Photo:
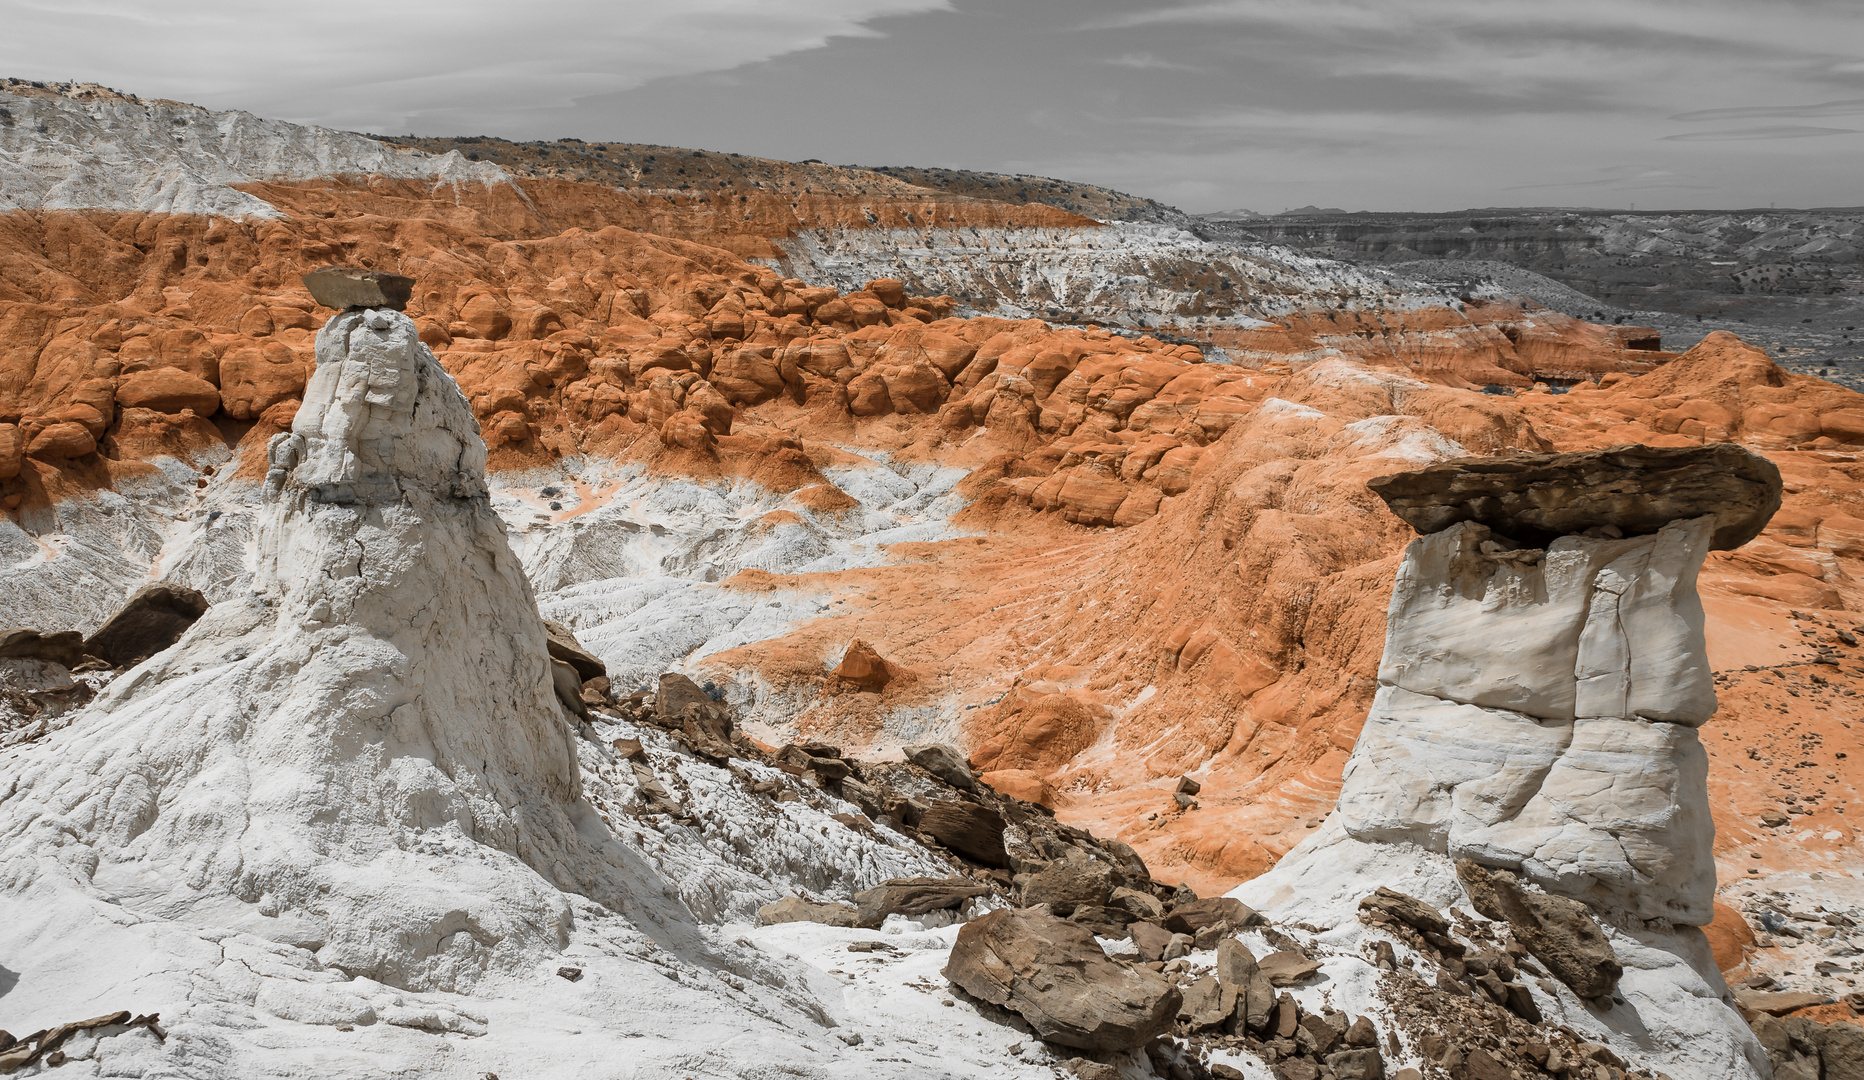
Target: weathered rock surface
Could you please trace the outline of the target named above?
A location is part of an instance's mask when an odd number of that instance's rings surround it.
[[[144,587],[133,594],[117,612],[84,643],[83,651],[119,667],[131,664],[169,648],[209,609],[203,594],[184,586],[159,582]]]
[[[1486,869],[1471,859],[1458,859],[1455,868],[1474,908],[1486,917],[1508,922],[1516,938],[1557,978],[1588,1000],[1612,994],[1624,969],[1612,947],[1583,903],[1566,897],[1548,895],[1524,889],[1510,872]]]
[[[1022,887],[1021,900],[1027,906],[1046,904],[1059,915],[1067,916],[1078,906],[1106,906],[1112,893],[1112,868],[1106,863],[1076,852],[1070,852],[1065,858],[1058,859],[1031,875]]]
[[[1180,992],[1159,975],[1123,966],[1107,958],[1089,930],[1054,917],[1028,911],[998,910],[966,924],[959,934],[942,974],[975,998],[1016,1011],[1045,1042],[1092,1051],[1120,1051],[1142,1046],[1169,1028],[1182,1001]]]
[[[302,280],[314,299],[321,305],[342,311],[357,308],[384,308],[399,311],[405,310],[415,283],[413,278],[385,272],[348,267],[327,266],[304,274]]]
[[[1624,535],[1652,534],[1671,522],[1708,516],[1714,519],[1710,548],[1729,551],[1755,538],[1781,505],[1782,483],[1777,465],[1731,442],[1696,447],[1625,446],[1561,454],[1524,454],[1441,462],[1416,471],[1375,478],[1367,485],[1420,534],[1429,535],[1464,521],[1473,521],[1532,546],[1600,527],[1615,527]]]

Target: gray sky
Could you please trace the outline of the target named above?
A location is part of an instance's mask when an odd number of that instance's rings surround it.
[[[1442,210],[1484,206],[1727,207],[1864,205],[1864,17],[1857,0],[1166,0],[620,0],[280,3],[275,0],[0,0],[0,75],[98,81],[122,90],[356,130],[640,141],[836,163],[933,165],[1049,175],[1110,186],[1198,211],[1244,207],[1269,212],[1310,203],[1352,209]]]

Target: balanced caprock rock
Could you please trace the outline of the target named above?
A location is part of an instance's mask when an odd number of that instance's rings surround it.
[[[1376,697],[1344,774],[1337,809],[1319,833],[1233,895],[1277,918],[1331,919],[1384,885],[1442,907],[1473,907],[1466,885],[1489,868],[1571,905],[1580,930],[1602,925],[1604,978],[1567,972],[1557,958],[1549,964],[1577,996],[1535,1005],[1622,1047],[1672,1073],[1747,1079],[1764,1068],[1764,1057],[1734,1007],[1698,926],[1711,921],[1715,881],[1705,753],[1694,730],[1717,710],[1696,579],[1707,552],[1751,539],[1780,504],[1781,479],[1773,464],[1737,446],[1674,450],[1628,447],[1590,453],[1446,462],[1369,485],[1424,534],[1410,544],[1396,576]],[[1472,909],[1498,918],[1504,911],[1485,884]],[[1526,921],[1512,933],[1534,949]]]

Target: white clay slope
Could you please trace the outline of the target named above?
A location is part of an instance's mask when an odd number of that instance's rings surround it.
[[[873,1061],[882,1028],[864,1040],[835,1038],[836,1015],[852,1023],[834,982],[700,919],[738,919],[790,890],[839,898],[891,876],[939,871],[896,836],[859,834],[829,817],[853,809],[818,792],[777,808],[737,790],[731,773],[684,758],[659,734],[633,730],[694,821],[684,826],[640,812],[637,779],[602,742],[581,736],[554,696],[537,605],[484,490],[484,450],[465,399],[398,312],[339,314],[318,337],[318,367],[291,433],[274,438],[251,594],[219,603],[174,647],[120,678],[66,728],[0,759],[0,961],[14,983],[0,991],[5,1026],[19,1032],[123,1008],[162,1014],[169,1038],[109,1029],[66,1048],[105,1074],[194,1077],[575,1075],[720,1076],[945,1075]],[[587,973],[573,985],[555,975],[565,962]]]
[[[0,212],[87,209],[214,215],[238,218],[282,216],[265,201],[232,185],[261,181],[363,175],[453,183],[508,184],[504,171],[491,163],[470,162],[455,152],[440,156],[401,150],[359,134],[260,118],[241,111],[216,112],[179,102],[143,100],[94,87],[58,85],[47,91],[18,85],[0,88]]]

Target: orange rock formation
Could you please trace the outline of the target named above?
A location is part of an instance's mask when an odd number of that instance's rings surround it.
[[[246,185],[287,215],[272,221],[74,211],[0,215],[0,498],[10,510],[130,478],[156,457],[230,444],[247,476],[262,474],[264,439],[290,422],[322,320],[297,275],[326,262],[390,269],[419,279],[408,313],[470,398],[498,468],[525,468],[573,453],[636,457],[669,474],[747,476],[822,513],[853,505],[822,474],[834,440],[969,468],[971,539],[895,546],[889,566],[837,574],[833,589],[866,598],[850,615],[712,658],[720,672],[752,667],[774,685],[819,692],[799,721],[807,732],[861,745],[879,739],[888,710],[957,701],[974,764],[1017,792],[1135,844],[1159,874],[1215,889],[1264,869],[1328,811],[1371,693],[1393,567],[1409,533],[1365,488],[1366,480],[1436,455],[1735,439],[1768,453],[1787,477],[1787,505],[1760,540],[1712,559],[1703,583],[1724,708],[1707,728],[1725,877],[1759,865],[1847,860],[1857,773],[1859,562],[1864,553],[1864,397],[1782,369],[1731,336],[1715,334],[1681,357],[1628,350],[1624,331],[1503,304],[1404,311],[1303,311],[1270,328],[1215,334],[1240,365],[1209,365],[1196,347],[1028,321],[952,318],[950,297],[912,297],[894,280],[843,295],[747,263],[800,223],[1084,224],[1054,208],[930,196],[826,192],[737,199],[626,192],[546,177],[483,190],[378,180]],[[856,635],[890,675],[869,693],[837,693],[820,657],[839,654]],[[813,586],[809,579],[746,573],[732,585],[754,591]],[[1187,771],[1204,782],[1195,808],[1180,810],[1170,792]],[[1533,384],[1601,376],[1558,396]]]

